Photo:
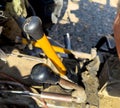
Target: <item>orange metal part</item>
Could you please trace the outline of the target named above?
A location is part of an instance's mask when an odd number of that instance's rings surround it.
[[[36,47],[41,48],[43,51],[47,56],[55,65],[59,71],[61,73],[59,74],[65,75],[66,73],[66,68],[65,67],[56,53],[48,40],[46,36],[47,35],[43,35],[43,37],[35,42],[34,43],[33,45]]]

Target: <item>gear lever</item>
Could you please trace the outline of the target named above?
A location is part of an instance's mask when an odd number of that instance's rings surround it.
[[[59,75],[57,75],[51,70],[53,69],[51,69],[46,65],[42,63],[38,64],[36,64],[32,69],[31,74],[30,76],[33,81],[39,84],[42,83],[54,84],[58,84],[64,88],[67,89],[75,90],[74,91],[73,93],[72,91],[72,95],[76,97],[79,102],[84,102],[86,99],[86,94],[83,88],[84,87],[78,86],[78,85],[74,83],[59,77]]]
[[[62,62],[61,62],[60,58],[59,58],[54,50],[51,45],[43,31],[42,24],[42,22],[39,17],[35,16],[30,16],[32,17],[27,18],[24,23],[23,25],[23,29],[25,33],[29,34],[35,41],[34,46],[42,49],[43,51],[46,55],[53,63],[56,67],[57,68],[61,75],[65,75],[66,73],[66,69]]]

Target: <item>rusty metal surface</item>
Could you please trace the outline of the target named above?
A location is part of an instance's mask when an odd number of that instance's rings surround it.
[[[69,95],[56,93],[51,93],[45,92],[41,92],[41,98],[49,99],[57,101],[68,102],[74,102],[75,101],[76,103],[76,98],[73,97]]]
[[[64,102],[52,100],[46,100],[46,101],[48,104],[49,108],[81,108],[81,105],[83,104],[78,104],[74,102]],[[49,91],[50,92],[54,91],[54,93],[58,93],[67,94],[71,94],[71,91],[62,89],[62,88],[56,85],[57,86],[52,86],[46,89],[45,90],[45,91]]]

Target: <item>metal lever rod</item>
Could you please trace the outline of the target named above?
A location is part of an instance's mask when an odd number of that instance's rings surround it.
[[[24,23],[23,26],[23,28],[24,32],[25,32],[31,36],[35,41],[36,39],[36,42],[34,44],[35,47],[41,48],[48,58],[50,58],[50,59],[56,67],[60,73],[61,75],[65,75],[66,73],[66,69],[65,67],[56,53],[52,47],[46,36],[43,31],[42,27],[42,23],[39,17],[35,16],[34,16],[27,18]]]
[[[69,95],[65,94],[56,93],[44,92],[39,93],[41,94],[32,93],[28,91],[16,91],[2,90],[4,91],[0,90],[0,95],[2,92],[2,94],[6,93],[4,94],[13,94],[14,96],[14,94],[18,95],[31,96],[38,98],[48,99],[60,101],[71,102],[76,102],[76,98],[73,97]]]

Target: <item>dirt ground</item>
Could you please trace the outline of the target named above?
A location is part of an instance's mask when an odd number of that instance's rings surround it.
[[[107,35],[113,33],[113,23],[116,13],[116,9],[117,1],[119,0],[64,0],[64,5],[61,17],[58,24],[54,26],[50,32],[50,36],[54,39],[59,41],[60,43],[64,45],[63,40],[64,42],[63,35],[66,35],[64,34],[69,33],[71,37],[72,47],[74,49],[80,51],[86,52],[90,52],[91,47],[95,45],[100,38],[105,35]],[[65,11],[65,15],[64,12],[64,10]],[[66,12],[65,10],[66,9]]]

